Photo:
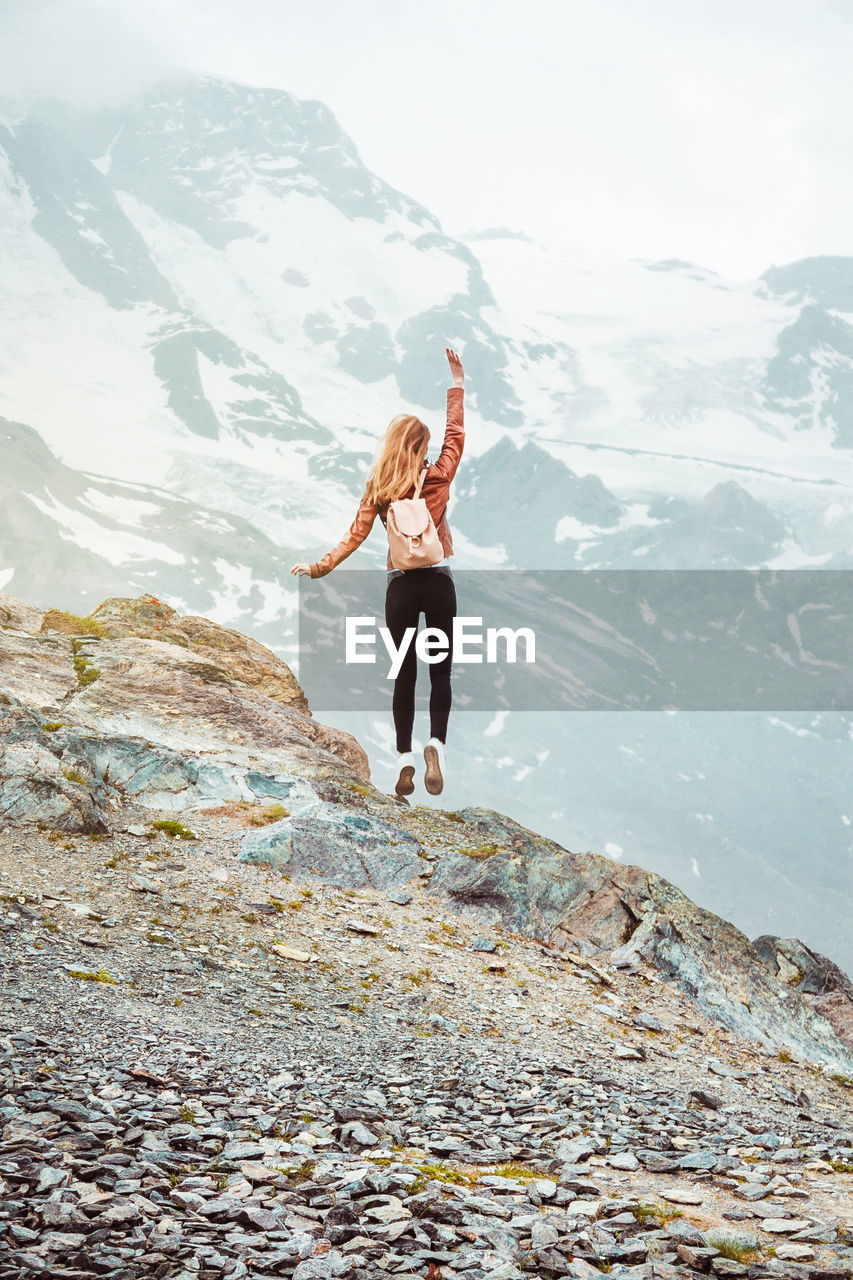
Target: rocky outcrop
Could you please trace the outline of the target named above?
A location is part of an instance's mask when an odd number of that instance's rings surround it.
[[[6,595],[0,600],[0,739],[0,813],[13,820],[40,820],[63,830],[104,831],[125,798],[176,811],[231,800],[278,797],[292,779],[336,777],[368,779],[367,755],[351,736],[314,722],[289,667],[258,643],[203,618],[181,617],[151,596],[134,601],[106,601],[85,621],[52,611],[40,613]]]
[[[266,864],[284,871],[292,879],[320,877],[324,883],[356,888],[367,886],[384,889],[401,887],[422,873],[421,844],[397,825],[381,817],[361,812],[348,812],[338,804],[325,803],[312,793],[293,811],[292,800],[288,799],[291,811],[288,817],[264,831],[251,834],[243,839],[240,861]]]
[[[471,808],[453,814],[410,806],[373,788],[365,752],[351,736],[313,721],[290,669],[261,645],[204,618],[182,617],[153,596],[105,601],[86,620],[34,609],[8,596],[0,596],[0,814],[10,823],[98,833],[124,825],[124,811],[136,807],[174,815],[236,802],[276,804],[266,824],[241,836],[238,861],[265,864],[293,879],[392,892],[428,882],[430,895],[461,915],[540,941],[556,953],[596,957],[596,964],[653,974],[685,992],[704,1014],[747,1036],[848,1074],[853,1066],[853,986],[840,970],[796,941],[761,938],[755,944],[727,921],[699,907],[675,886],[653,873],[591,853],[573,853],[490,810]]]
[[[307,699],[289,667],[273,653],[253,638],[199,616],[182,616],[173,608],[153,596],[142,596],[132,600],[113,597],[102,602],[84,621],[90,625],[90,634],[114,639],[139,637],[180,646],[197,655],[208,667],[200,666],[191,669],[208,681],[238,681],[285,705],[308,712]],[[44,632],[54,629],[66,635],[79,634],[80,620],[62,611],[51,609],[42,616],[40,630]]]
[[[430,884],[433,891],[447,896],[461,911],[543,940],[556,949],[605,956],[615,968],[649,965],[658,975],[675,982],[706,1013],[745,1035],[788,1046],[806,1057],[853,1059],[853,1037],[850,1033],[853,997],[849,980],[833,989],[834,1000],[820,1007],[796,992],[768,970],[757,947],[737,927],[696,905],[677,886],[639,867],[619,864],[594,853],[574,854],[499,815],[474,808],[458,812],[477,841],[442,857]]]
[[[763,935],[755,940],[754,947],[759,957],[776,977],[806,998],[813,1008],[832,1024],[837,1034],[847,1043],[853,1045],[853,982],[834,962],[809,948],[798,939],[784,939]]]

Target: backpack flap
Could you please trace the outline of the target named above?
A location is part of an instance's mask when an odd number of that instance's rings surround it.
[[[408,537],[421,537],[425,532],[431,520],[425,499],[421,498],[399,500],[390,504],[388,520],[393,520],[395,529],[401,534]]]

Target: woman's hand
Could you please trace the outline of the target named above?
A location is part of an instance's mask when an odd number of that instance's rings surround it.
[[[453,377],[454,386],[463,387],[464,373],[462,363],[455,351],[450,348],[446,348],[446,353],[450,366]]]
[[[303,576],[310,576],[310,565],[306,563],[297,563],[292,567],[290,572],[292,575]]]

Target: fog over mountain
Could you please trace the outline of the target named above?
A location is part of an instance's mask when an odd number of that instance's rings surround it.
[[[294,561],[322,555],[348,527],[376,440],[392,415],[409,408],[442,435],[447,346],[457,347],[465,363],[467,445],[451,516],[460,568],[853,568],[853,259],[827,256],[771,266],[758,279],[735,282],[680,257],[596,267],[554,256],[518,228],[482,227],[453,239],[430,210],[372,173],[324,103],[205,75],[168,76],[127,104],[0,107],[0,242],[3,264],[0,395],[0,591],[81,614],[106,596],[148,593],[256,636],[290,662],[297,661]],[[444,805],[492,804],[577,850],[593,849],[656,870],[752,934],[797,935],[850,969],[853,958],[844,912],[851,888],[850,718],[839,713],[498,714],[488,710],[454,715]],[[351,724],[308,692],[315,709],[365,741],[379,785],[391,778],[391,723]],[[348,565],[381,567],[386,547],[379,531]]]

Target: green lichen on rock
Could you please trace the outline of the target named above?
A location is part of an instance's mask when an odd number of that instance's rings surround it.
[[[77,979],[99,983],[117,985],[119,981],[108,973],[102,967],[96,971],[91,971],[72,969],[68,969],[69,976]]]
[[[470,858],[477,859],[486,859],[502,851],[499,845],[487,843],[478,846],[464,847],[460,848],[458,852]]]
[[[151,823],[152,828],[174,838],[179,838],[185,840],[195,840],[198,838],[195,833],[178,821],[169,819],[160,819]]]

